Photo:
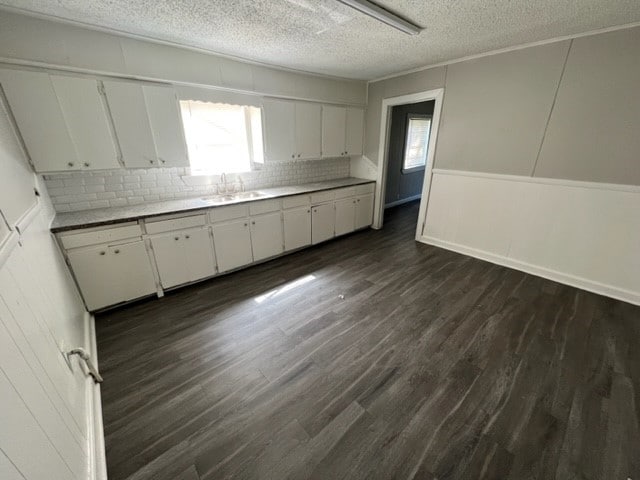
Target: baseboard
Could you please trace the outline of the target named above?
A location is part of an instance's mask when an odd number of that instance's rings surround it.
[[[93,380],[88,379],[86,397],[88,452],[89,480],[107,480],[106,458],[104,440],[100,384],[96,384]],[[95,328],[95,319],[92,314],[85,312],[84,320],[85,344],[97,368],[99,369]]]
[[[428,236],[423,236],[418,240],[424,243],[460,253],[493,263],[518,270],[554,281],[636,305],[640,305],[640,293],[635,292],[557,271],[536,265],[531,264],[471,247],[443,240]]]
[[[414,201],[420,199],[422,195],[418,194],[413,196],[394,201],[389,203],[384,206],[385,209],[397,206]]]

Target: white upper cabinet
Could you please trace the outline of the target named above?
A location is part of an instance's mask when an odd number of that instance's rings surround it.
[[[161,166],[189,166],[183,126],[176,93],[171,87],[143,86],[143,90],[149,119],[156,148],[157,157]]]
[[[106,108],[96,80],[77,77],[68,77],[28,71],[2,70],[0,74],[0,81],[19,129],[35,168],[39,172],[85,169],[106,169],[119,167],[118,156]]]
[[[324,105],[322,108],[322,157],[327,157],[331,158],[345,156],[346,124],[346,107],[330,106]]]
[[[187,150],[178,102],[175,91],[169,87],[153,86],[130,82],[105,81],[104,86],[115,129],[126,167],[188,166]]]
[[[265,157],[268,162],[279,162],[296,159],[296,151],[295,105],[293,102],[265,99],[263,103],[264,119],[265,147]]]
[[[156,152],[155,144],[147,111],[145,99],[141,84],[129,82],[105,81],[104,86],[108,103],[124,162],[127,167],[149,167],[158,166],[159,162]]]
[[[359,108],[349,107],[346,110],[346,134],[345,155],[362,155],[363,151],[364,119],[364,110]]]
[[[302,102],[295,102],[295,130],[296,158],[305,159],[317,159],[321,157],[321,105],[312,103]]]

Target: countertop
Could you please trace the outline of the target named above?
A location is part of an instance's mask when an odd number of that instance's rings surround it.
[[[51,231],[55,233],[68,230],[113,224],[161,215],[221,207],[229,205],[258,201],[326,190],[368,183],[372,183],[372,180],[350,177],[338,179],[297,185],[267,188],[254,190],[263,194],[259,198],[231,200],[222,204],[206,199],[215,195],[204,195],[199,197],[140,204],[128,206],[85,210],[72,212],[57,213],[51,225]]]

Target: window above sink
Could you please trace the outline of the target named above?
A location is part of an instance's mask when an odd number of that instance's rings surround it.
[[[223,173],[239,173],[251,171],[253,163],[263,163],[262,116],[260,107],[244,105],[237,105],[190,100],[180,100],[180,106],[192,175],[217,175]]]

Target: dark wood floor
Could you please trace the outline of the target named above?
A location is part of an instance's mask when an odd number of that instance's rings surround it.
[[[640,479],[640,308],[413,241],[417,204],[390,210],[384,230],[362,232],[249,269],[97,317],[100,364],[105,380],[102,391],[109,479],[411,479]]]

